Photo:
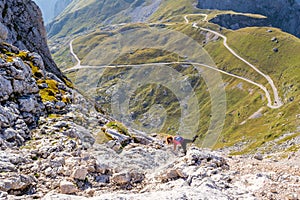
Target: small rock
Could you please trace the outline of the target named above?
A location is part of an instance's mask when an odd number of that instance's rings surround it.
[[[118,185],[125,185],[130,183],[131,179],[130,174],[126,173],[116,173],[118,174],[114,174],[111,180]]]
[[[277,193],[277,192],[276,188],[271,188],[271,190],[269,190],[273,193]]]
[[[0,190],[2,191],[9,192],[7,191],[17,190],[21,191],[26,189],[35,184],[34,181],[35,180],[32,176],[22,175],[15,174],[5,180],[2,180],[0,183]]]
[[[272,42],[276,42],[277,40],[276,36],[275,38],[274,36],[271,40]]]
[[[90,188],[85,191],[85,192],[89,197],[93,197],[95,193],[95,189],[92,189]]]
[[[258,153],[254,155],[254,158],[261,161],[262,159],[263,161],[263,155],[260,153]]]
[[[87,168],[81,167],[76,169],[75,169],[72,174],[72,177],[75,179],[81,180],[85,180],[86,176],[87,176],[88,172]]]
[[[66,105],[64,102],[60,101],[56,103],[55,106],[57,109],[63,109]]]
[[[2,136],[4,140],[8,140],[12,139],[16,137],[16,135],[18,135],[17,131],[13,130],[15,129],[9,128],[5,130],[3,136]]]
[[[280,50],[277,48],[273,48],[274,53],[275,52],[278,52]]]
[[[38,87],[39,89],[43,89],[48,88],[48,84],[46,83],[41,83],[43,84],[39,84]]]
[[[29,95],[31,96],[25,96],[18,99],[20,106],[20,110],[26,112],[35,112],[38,106],[37,105],[37,100],[35,96],[33,95]]]
[[[45,175],[48,176],[50,176],[52,173],[52,169],[53,168],[49,167],[45,170]]]
[[[295,193],[290,193],[292,194],[288,194],[286,197],[286,200],[298,200],[299,199],[297,194]]]
[[[8,194],[7,192],[0,191],[0,198],[6,198]]]
[[[109,183],[110,177],[111,176],[106,175],[102,175],[100,176],[96,176],[95,181],[99,183]]]
[[[61,121],[57,122],[55,125],[54,123],[54,127],[63,128],[63,127],[67,127],[68,125],[66,121]]]
[[[140,183],[144,180],[145,176],[144,174],[136,172],[133,172],[130,174],[131,178],[131,182],[134,183]]]
[[[77,192],[77,189],[75,185],[71,182],[64,180],[60,182],[60,187],[61,193],[66,194],[72,194]]]

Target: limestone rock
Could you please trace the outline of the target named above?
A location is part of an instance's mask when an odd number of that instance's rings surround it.
[[[0,21],[0,42],[1,40],[4,41],[7,39],[8,31],[6,26],[4,26]]]
[[[254,158],[261,161],[262,159],[263,161],[263,155],[259,153],[258,153],[254,155]]]
[[[2,139],[9,140],[10,140],[14,138],[18,135],[18,132],[15,130],[11,128],[9,128],[5,130],[2,136],[4,138]]]
[[[77,187],[71,182],[64,180],[60,182],[60,187],[61,193],[66,194],[72,194],[77,192]]]
[[[131,179],[131,177],[129,173],[118,173],[113,175],[111,180],[113,180],[111,181],[119,185],[125,185],[130,183]]]
[[[75,169],[72,174],[72,177],[75,179],[81,180],[85,180],[86,176],[87,176],[88,172],[87,168],[81,167],[76,169]]]
[[[30,186],[35,185],[35,182],[33,177],[25,175],[20,175],[14,174],[16,175],[11,176],[2,182],[0,184],[0,190],[3,191],[7,192],[13,190],[21,190],[21,191],[26,189]]]
[[[7,100],[13,92],[13,88],[10,81],[6,79],[2,76],[0,76],[0,89],[1,87],[0,94],[0,101]]]

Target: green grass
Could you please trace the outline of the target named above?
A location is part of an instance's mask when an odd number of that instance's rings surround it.
[[[193,4],[194,3],[197,1],[193,0],[179,0],[175,1],[171,0],[163,0],[160,7],[150,18],[150,21],[158,21],[163,19],[167,19],[172,17],[178,15],[193,13],[200,11],[194,7]]]
[[[127,127],[123,124],[121,122],[115,121],[111,121],[107,123],[106,126],[107,128],[111,128],[116,130],[120,133],[128,136],[131,136],[129,132]]]
[[[236,152],[236,154],[254,152],[260,146],[278,137],[284,133],[295,130],[299,123],[295,117],[298,112],[297,108],[299,104],[299,98],[294,98],[294,102],[288,102],[290,97],[297,97],[299,93],[297,86],[300,80],[299,75],[299,71],[300,57],[296,55],[299,52],[300,44],[299,40],[290,34],[284,33],[277,29],[273,29],[271,33],[267,32],[267,28],[247,28],[236,31],[226,31],[225,33],[228,37],[228,43],[237,53],[256,66],[265,73],[271,76],[279,90],[280,95],[283,99],[285,104],[282,108],[274,110],[267,108],[262,118],[249,120],[245,125],[239,125],[240,122],[244,120],[246,116],[252,113],[261,106],[266,104],[260,98],[261,91],[249,84],[245,88],[246,90],[251,89],[255,90],[254,95],[246,95],[244,98],[234,93],[234,90],[227,90],[227,97],[229,105],[228,110],[230,114],[227,117],[224,133],[222,137],[223,142],[219,142],[217,147],[230,146],[240,142],[247,142],[246,147],[240,152]],[[230,70],[234,72],[243,72],[245,76],[257,82],[266,83],[264,79],[253,72],[252,70],[248,71],[245,65],[230,55],[227,50],[223,48],[220,41],[210,43],[205,47],[220,68]],[[246,113],[239,110],[245,106],[245,110],[249,110],[249,106],[253,107],[241,120],[237,120],[236,113]],[[278,37],[279,43],[270,42],[272,37]],[[271,50],[275,47],[278,47],[280,52],[276,53]],[[235,85],[237,80],[232,80]],[[240,99],[237,103],[234,99]],[[223,77],[228,81],[228,77]]]
[[[59,68],[62,70],[64,70],[73,66],[74,66],[74,64],[73,60],[75,60],[75,58],[73,58],[70,52],[69,45],[68,43],[65,43],[58,51],[53,54],[53,58],[56,63],[57,63]]]

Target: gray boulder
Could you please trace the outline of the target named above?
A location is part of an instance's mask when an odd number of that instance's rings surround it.
[[[7,27],[5,26],[1,23],[0,24],[0,41],[5,41],[7,39],[8,33]]]

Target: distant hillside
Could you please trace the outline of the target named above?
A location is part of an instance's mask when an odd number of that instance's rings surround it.
[[[57,16],[66,8],[68,4],[70,4],[72,0],[50,0],[52,1],[46,0],[34,0],[41,9],[43,14],[44,21],[45,23],[49,23],[51,21]]]
[[[238,11],[236,12],[254,13],[261,14],[267,16],[271,22],[272,26],[280,28],[285,31],[300,37],[300,9],[299,0],[295,1],[296,0],[226,0],[228,1],[220,0],[198,0],[198,4],[197,7],[203,9],[231,10]]]
[[[50,38],[54,36],[59,37],[81,32],[101,25],[114,23],[135,22],[140,21],[144,21],[156,11],[160,4],[161,0],[149,1],[151,0],[106,0],[100,1],[90,0],[86,1],[78,0],[74,0],[68,7],[65,11],[52,22],[47,26],[47,31]]]

